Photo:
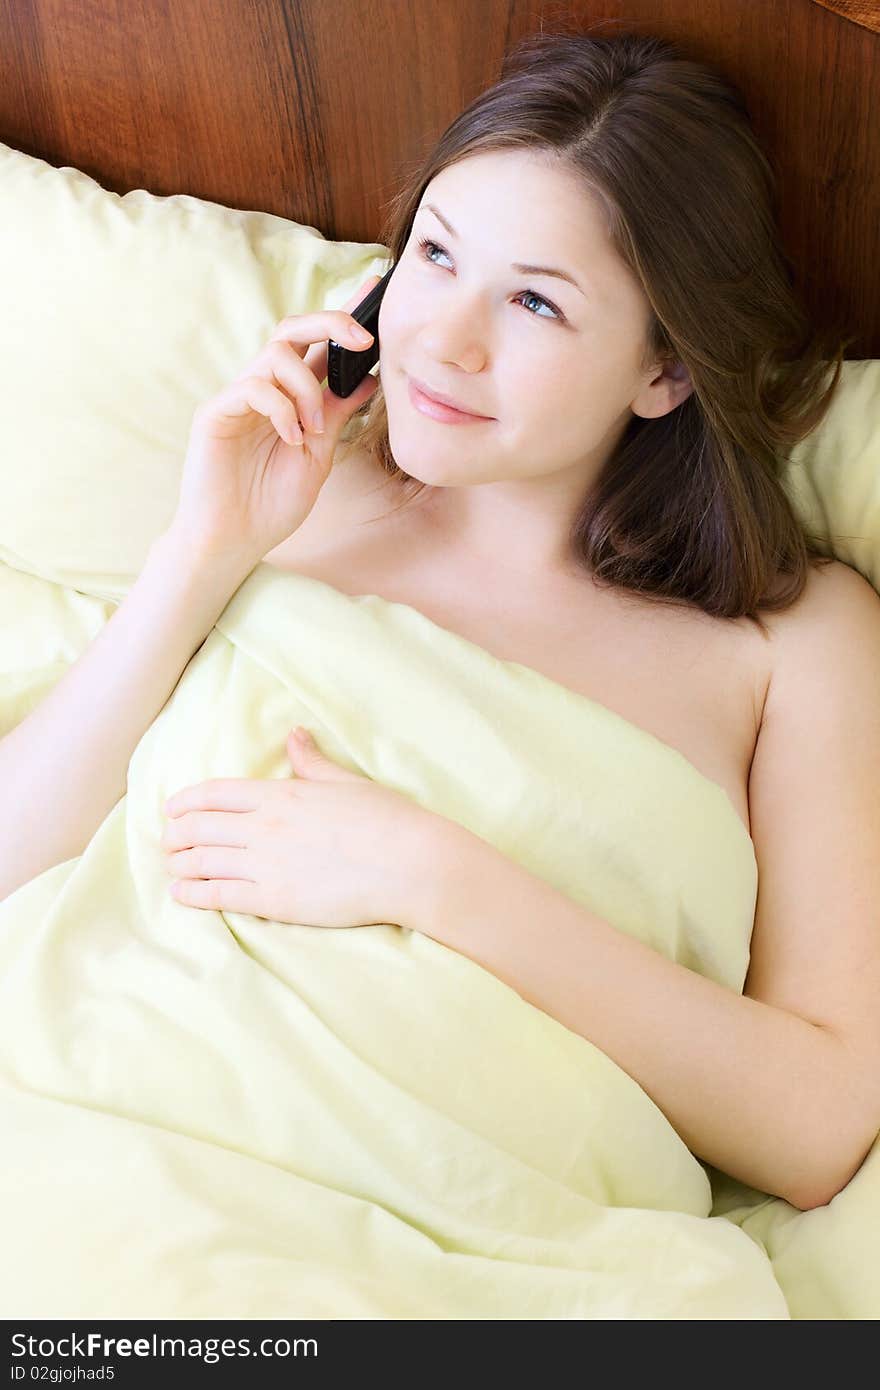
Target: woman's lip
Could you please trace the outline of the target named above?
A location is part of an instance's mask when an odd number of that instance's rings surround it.
[[[485,422],[492,418],[462,411],[435,401],[421,391],[412,378],[408,378],[408,388],[410,399],[414,406],[423,414],[442,423],[466,423]]]

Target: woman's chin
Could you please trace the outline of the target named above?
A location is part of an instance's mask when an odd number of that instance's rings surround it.
[[[429,441],[414,445],[411,439],[404,445],[397,441],[389,430],[389,444],[395,463],[415,481],[431,486],[456,486],[476,482],[473,465],[469,466],[461,451],[456,451],[451,457],[449,450],[439,450],[432,448]]]
[[[467,474],[461,469],[456,469],[444,463],[438,463],[435,468],[421,455],[418,460],[410,460],[394,451],[394,459],[398,466],[416,483],[438,488],[459,486],[471,484],[478,480],[474,478],[473,473]]]

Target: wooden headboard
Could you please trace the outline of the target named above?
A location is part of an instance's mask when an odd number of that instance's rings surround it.
[[[504,54],[526,34],[559,26],[653,33],[680,42],[695,57],[710,60],[738,84],[777,174],[782,238],[805,301],[818,322],[840,317],[855,336],[846,356],[880,358],[880,0],[629,0],[625,3],[536,3],[532,0],[0,0],[0,141],[57,165],[76,166],[118,194],[139,186],[159,195],[183,192],[241,209],[259,209],[315,226],[330,239],[376,241],[383,205],[395,189],[398,170],[420,156],[464,105],[499,76]]]

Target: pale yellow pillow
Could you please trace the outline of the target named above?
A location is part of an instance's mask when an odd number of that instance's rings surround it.
[[[236,375],[285,315],[341,306],[370,275],[385,273],[391,258],[381,243],[330,242],[317,229],[258,211],[239,211],[184,194],[160,198],[143,189],[116,196],[75,168],[59,168],[0,144],[0,273],[2,280],[0,335],[0,560],[22,571],[108,597],[124,597],[142,567],[149,546],[174,515],[193,410]]]
[[[841,379],[831,405],[819,427],[793,448],[784,463],[782,482],[796,510],[810,531],[824,538],[829,552],[856,570],[880,593],[880,360],[865,359],[843,362]]]
[[[239,211],[184,194],[160,197],[141,189],[116,196],[75,168],[60,168],[0,144],[0,253],[3,317],[0,327],[0,404],[3,450],[0,459],[0,559],[21,570],[109,598],[122,598],[141,570],[149,545],[173,517],[193,410],[239,372],[285,314],[341,305],[369,275],[385,273],[390,251],[379,243],[331,242],[315,228],[257,211]],[[809,529],[825,538],[829,549],[880,589],[880,361],[847,361],[834,404],[823,422],[784,462],[783,482]]]

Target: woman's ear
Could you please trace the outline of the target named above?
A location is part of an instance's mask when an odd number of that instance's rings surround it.
[[[652,368],[648,382],[630,405],[633,413],[645,418],[657,418],[668,413],[684,401],[693,392],[693,385],[688,370],[680,360],[673,359],[664,363],[658,363]]]

